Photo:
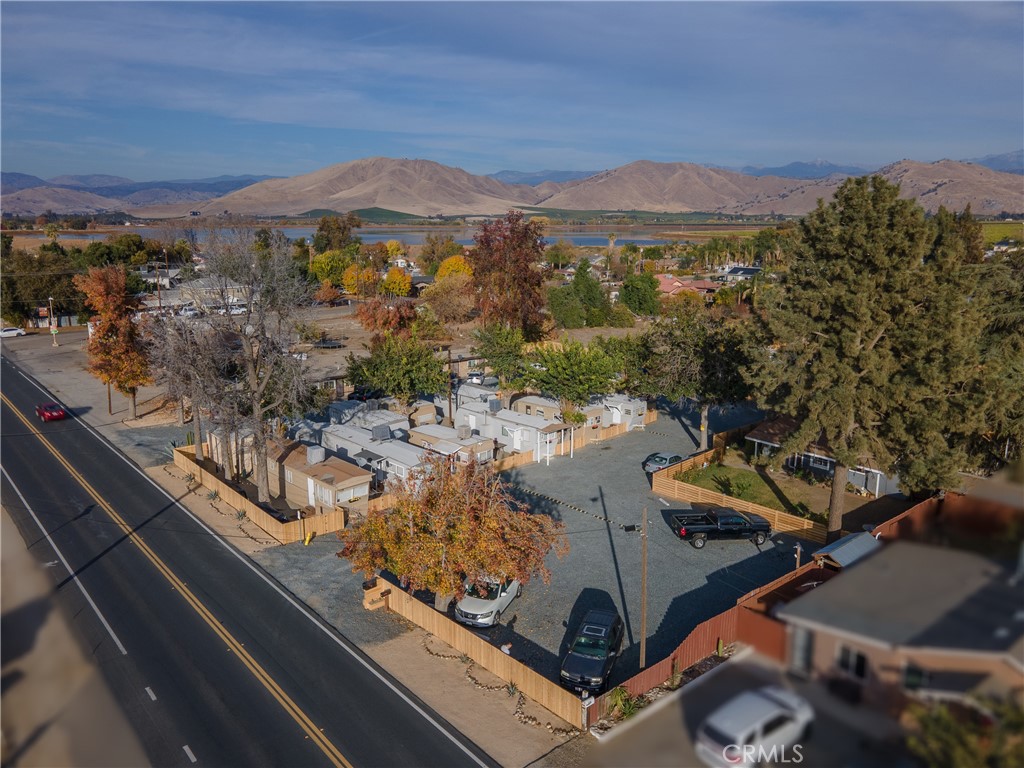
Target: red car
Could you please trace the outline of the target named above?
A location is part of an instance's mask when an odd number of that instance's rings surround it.
[[[38,417],[43,421],[61,420],[67,418],[68,414],[66,410],[58,404],[54,403],[40,404],[35,409]]]

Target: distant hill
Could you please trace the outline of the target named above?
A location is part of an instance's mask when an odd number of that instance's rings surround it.
[[[43,187],[50,186],[50,182],[35,176],[19,173],[18,172],[0,172],[0,193],[6,194],[36,187]]]
[[[418,217],[440,216],[500,215],[511,208],[682,213],[691,212],[802,215],[813,209],[819,199],[829,200],[845,177],[839,174],[810,179],[752,175],[694,164],[639,161],[566,182],[545,181],[537,185],[511,184],[429,161],[375,157],[343,163],[291,178],[273,178],[246,185],[247,179],[203,182],[138,182],[89,190],[46,186],[8,192],[6,173],[2,209],[14,213],[124,211],[140,217],[180,217],[196,210],[209,215],[224,214],[292,216],[311,211],[375,211],[366,217],[387,216],[393,221],[402,214]],[[904,160],[877,171],[888,179],[901,184],[904,197],[915,197],[929,212],[944,207],[960,211],[969,203],[976,214],[1024,213],[1024,183],[1019,175],[992,170],[982,165],[945,160],[931,164]],[[27,178],[14,175],[15,186]]]
[[[775,176],[784,178],[803,179],[820,179],[836,174],[847,177],[852,176],[861,176],[872,172],[876,169],[849,165],[836,165],[820,159],[812,162],[793,162],[784,166],[774,167],[746,166],[741,169],[741,173],[752,176]]]
[[[981,158],[971,159],[963,161],[980,165],[997,171],[1024,175],[1024,149],[1013,152],[993,155],[988,155]]]
[[[49,179],[50,185],[68,187],[83,188],[90,190],[98,188],[114,187],[135,184],[133,180],[122,177],[99,174],[91,175],[64,175]]]
[[[531,186],[537,186],[545,182],[551,182],[560,183],[582,179],[595,175],[599,171],[568,171],[548,170],[532,172],[524,172],[508,170],[504,170],[487,176],[507,184],[521,184]]]

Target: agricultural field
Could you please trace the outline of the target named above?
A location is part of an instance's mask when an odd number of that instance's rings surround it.
[[[1015,240],[1020,243],[1024,243],[1024,222],[1018,221],[1012,222],[983,222],[982,225],[985,246],[989,247],[995,243],[1008,239]]]

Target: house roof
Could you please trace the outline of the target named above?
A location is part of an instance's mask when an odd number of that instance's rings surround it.
[[[311,446],[293,441],[286,443],[271,442],[268,446],[269,452],[274,460],[295,471],[337,488],[344,488],[367,483],[371,477],[370,473],[354,464],[335,456],[327,456],[323,461],[313,464],[308,464],[307,448]]]
[[[874,538],[870,532],[859,532],[843,537],[812,554],[814,558],[824,557],[841,567],[847,567],[874,552],[882,546],[881,542]]]
[[[905,541],[894,541],[846,571],[786,605],[777,615],[784,620],[826,627],[892,645],[946,649],[1003,652],[1021,648],[1024,641],[1024,586],[1010,582],[1009,573],[992,561],[973,553]]]
[[[333,446],[344,446],[346,450],[354,455],[363,450],[369,450],[394,463],[401,464],[409,468],[415,468],[423,463],[427,455],[426,450],[402,441],[393,439],[375,440],[367,430],[346,425],[330,425],[322,430],[322,441]]]
[[[786,416],[780,416],[774,419],[763,422],[744,436],[749,440],[763,443],[777,447],[781,446],[782,442],[798,429],[799,423],[794,417]],[[820,435],[818,439],[807,446],[807,452],[817,454],[825,457],[832,458],[832,454],[823,435]]]

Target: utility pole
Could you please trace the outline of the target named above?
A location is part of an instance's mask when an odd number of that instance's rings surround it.
[[[646,505],[643,510],[641,537],[642,541],[641,562],[641,621],[640,654],[639,665],[641,670],[645,668],[646,662],[647,618],[647,520],[648,511]]]
[[[52,340],[52,346],[57,347],[59,346],[57,339],[58,330],[55,316],[54,315],[53,302],[54,300],[52,296],[48,297],[49,307],[49,323]]]
[[[449,425],[454,428],[454,415],[452,389],[452,368],[451,347],[449,344],[447,351],[448,375],[448,411]]]

